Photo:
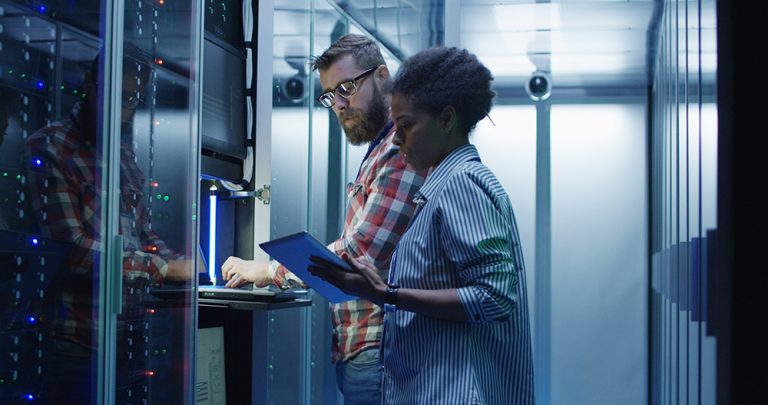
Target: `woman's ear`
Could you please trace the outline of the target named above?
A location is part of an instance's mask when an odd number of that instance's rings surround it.
[[[456,111],[454,107],[450,105],[444,107],[440,114],[440,122],[446,134],[450,134],[454,129],[456,125],[457,117]]]

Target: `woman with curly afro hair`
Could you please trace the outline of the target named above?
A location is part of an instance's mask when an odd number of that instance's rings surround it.
[[[346,258],[355,271],[346,272],[318,258],[309,270],[345,290],[369,299],[385,308],[385,328],[383,342],[383,399],[387,403],[533,404],[533,372],[525,274],[520,241],[512,207],[507,194],[495,176],[481,161],[477,150],[468,140],[474,126],[489,113],[495,93],[491,89],[492,74],[474,55],[462,49],[438,47],[419,52],[404,62],[391,85],[391,115],[397,127],[395,142],[408,163],[416,169],[431,168],[431,173],[415,197],[417,211],[393,256],[388,281],[384,281],[364,258]]]

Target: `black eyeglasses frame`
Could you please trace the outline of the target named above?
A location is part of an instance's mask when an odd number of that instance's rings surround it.
[[[346,99],[354,95],[358,90],[361,81],[378,69],[378,66],[369,69],[363,72],[354,78],[340,83],[335,89],[324,92],[315,99],[323,106],[327,108],[332,108],[335,104],[335,98],[337,94]],[[347,95],[340,94],[340,90],[346,85],[351,85],[351,89]]]

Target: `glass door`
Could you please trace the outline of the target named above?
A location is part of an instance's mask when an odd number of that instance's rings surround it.
[[[0,403],[127,403],[192,403],[193,338],[196,322],[194,287],[198,164],[197,61],[200,25],[196,3],[155,0],[104,1],[100,0],[38,1],[0,1],[0,303]]]
[[[99,129],[104,120],[99,104],[105,94],[99,49],[103,48],[102,18],[106,10],[97,2],[79,4],[81,8],[47,6],[42,2],[0,1],[0,128],[3,134],[0,145],[0,273],[0,317],[0,403],[92,403],[96,402],[98,377],[96,370],[98,355],[103,349],[98,338],[100,323],[98,315],[103,303],[97,298],[103,293],[99,281],[104,269],[102,262],[104,250],[102,184],[104,173],[102,150],[105,142]]]
[[[191,403],[193,399],[192,375],[194,354],[193,339],[196,328],[196,284],[198,155],[196,67],[200,28],[194,2],[173,2],[138,0],[127,0],[116,14],[123,17],[122,36],[117,29],[113,43],[122,45],[122,57],[116,58],[115,94],[111,98],[120,106],[113,110],[114,133],[120,135],[111,140],[112,172],[110,215],[115,244],[109,252],[110,259],[120,268],[121,277],[112,285],[120,285],[115,328],[104,330],[107,336],[114,331],[115,351],[115,398],[117,404],[174,404]]]

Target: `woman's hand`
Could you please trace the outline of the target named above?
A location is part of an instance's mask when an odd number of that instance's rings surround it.
[[[378,305],[383,305],[384,299],[388,286],[380,276],[377,269],[363,257],[357,258],[350,258],[346,253],[342,253],[341,258],[352,266],[353,272],[338,266],[329,261],[317,256],[311,256],[309,260],[313,263],[306,269],[312,274],[332,284],[347,293],[358,296],[375,303]]]

